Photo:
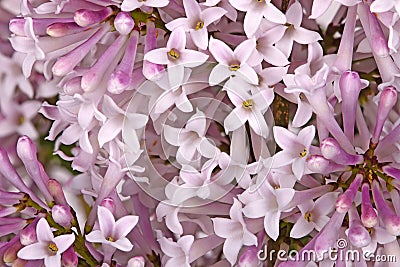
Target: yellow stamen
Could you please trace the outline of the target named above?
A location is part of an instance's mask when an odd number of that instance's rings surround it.
[[[309,211],[305,213],[304,217],[307,222],[311,222],[312,221],[312,217],[311,212],[309,212]]]
[[[21,115],[18,119],[18,125],[22,125],[25,121],[26,120],[24,116]]]
[[[301,157],[305,157],[307,154],[307,150],[305,147],[303,151],[299,153]]]
[[[54,243],[50,243],[48,246],[49,253],[50,252],[56,254],[58,250],[58,248],[56,244]]]
[[[176,50],[172,48],[168,53],[167,53],[170,58],[174,59],[178,59],[180,55],[179,54]]]
[[[242,102],[242,106],[245,108],[251,109],[253,106],[253,102],[250,98],[250,100],[246,100]]]
[[[240,69],[240,65],[238,64],[233,64],[229,66],[229,70],[234,71],[236,71]]]
[[[195,29],[196,30],[202,29],[204,26],[204,22],[202,21],[198,21],[200,22],[197,22]]]
[[[106,238],[107,240],[111,242],[115,242],[115,239],[114,241],[113,237],[110,236]]]

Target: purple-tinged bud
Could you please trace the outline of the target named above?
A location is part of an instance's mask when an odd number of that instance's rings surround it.
[[[145,265],[145,261],[143,257],[141,256],[137,256],[132,258],[128,261],[127,267],[144,267]]]
[[[12,165],[5,150],[4,149],[0,147],[0,174],[13,185],[18,189],[23,192],[28,193],[31,198],[37,203],[40,204],[44,204],[42,200],[36,196],[36,194],[32,192],[30,188],[26,186],[26,185],[18,174],[15,169]]]
[[[363,179],[363,176],[359,173],[352,182],[347,190],[337,198],[336,203],[336,210],[340,213],[344,213],[348,211],[351,207]]]
[[[130,14],[131,13],[125,12],[119,12],[117,16],[115,17],[114,24],[115,29],[121,34],[124,35],[128,35],[133,29],[135,25],[135,23],[133,19]]]
[[[128,45],[125,51],[125,53],[120,63],[114,72],[112,73],[108,82],[108,86],[107,88],[110,93],[117,94],[121,93],[128,88],[132,81],[132,74],[134,66],[137,48],[139,33],[136,31],[132,33],[132,34],[129,40]]]
[[[255,246],[247,247],[240,257],[238,263],[237,267],[245,267],[250,266],[254,267],[261,266],[260,262],[257,256],[258,254],[259,249]]]
[[[46,186],[47,180],[48,178],[46,174],[45,177],[41,171],[42,167],[40,163],[37,158],[37,151],[36,146],[30,138],[26,136],[23,136],[18,139],[17,146],[17,153],[19,157],[22,161],[28,173],[32,178],[35,183],[36,184],[48,203],[52,202],[53,198],[48,190]]]
[[[370,42],[372,50],[374,55],[383,58],[388,57],[390,53],[390,50],[388,46],[388,42],[381,28],[378,20],[375,15],[369,12],[369,22],[371,38],[371,42]]]
[[[386,229],[389,233],[396,236],[400,235],[400,217],[396,216],[394,213],[390,208],[386,202],[381,191],[379,184],[377,181],[373,181],[372,188],[373,199],[374,199],[376,207],[378,211],[379,217],[381,218]]]
[[[108,197],[103,199],[100,205],[106,207],[109,211],[110,209],[111,213],[115,214],[116,210],[116,206],[114,200],[111,198]]]
[[[68,23],[54,23],[47,27],[46,32],[49,36],[56,37],[61,37],[81,32],[85,30],[87,28],[84,28],[78,25],[74,22],[70,22]]]
[[[51,179],[47,182],[47,187],[50,193],[53,197],[56,204],[62,205],[66,205],[67,206],[68,204],[66,200],[65,195],[63,191],[63,189],[61,185],[57,180]]]
[[[353,165],[360,164],[363,160],[363,156],[359,155],[353,155],[349,154],[341,148],[339,143],[333,138],[328,137],[330,138],[327,138],[321,142],[321,152],[324,157],[335,162],[335,163],[347,165]]]
[[[146,24],[146,33],[145,42],[144,53],[146,53],[152,50],[157,48],[157,35],[155,27],[154,22],[153,22],[149,20]],[[164,68],[162,65],[156,64],[153,63],[145,60],[144,62],[143,60],[143,74],[147,79],[152,80],[156,80],[162,75],[160,74],[164,72]]]
[[[62,263],[64,267],[74,267],[78,266],[78,257],[72,245],[71,247],[66,250],[62,255]]]
[[[79,10],[74,13],[74,20],[79,26],[84,27],[92,25],[100,22],[104,20],[113,14],[113,12],[112,8],[108,7],[95,11],[94,11],[86,9],[81,9]]]
[[[128,36],[120,35],[108,48],[91,68],[82,76],[81,85],[82,89],[86,92],[90,92],[97,88],[104,77],[105,72],[109,69],[110,63],[114,61],[120,51],[125,43]]]
[[[336,171],[345,170],[349,167],[343,165],[337,164],[333,162],[332,162],[320,155],[312,155],[306,160],[307,166],[310,170],[316,173],[320,173],[325,175]]]
[[[17,242],[13,244],[8,248],[6,249],[4,253],[3,258],[4,263],[9,264],[13,263],[18,257],[17,256],[18,251],[22,248],[22,244],[19,242]]]
[[[25,19],[20,17],[16,18],[14,18],[10,20],[9,25],[9,30],[13,33],[20,36],[25,36],[25,32],[24,28],[25,24]]]
[[[362,225],[356,209],[353,205],[352,207],[349,211],[349,219],[350,223],[349,227],[348,236],[349,240],[352,244],[353,245],[357,247],[363,247],[367,245],[371,242],[371,237],[369,233],[366,228]]]
[[[34,243],[37,242],[36,228],[37,222],[39,220],[35,220],[20,232],[20,241],[22,245],[26,246]]]
[[[69,80],[64,84],[63,89],[65,93],[66,94],[72,96],[77,93],[82,95],[83,91],[81,87],[81,77],[79,76],[77,77],[75,77]]]
[[[361,220],[364,226],[368,228],[370,228],[375,227],[378,223],[378,217],[376,213],[376,212],[372,206],[370,199],[370,193],[369,195],[370,188],[368,184],[364,183],[362,186],[362,193],[361,214]]]
[[[66,228],[70,228],[71,226],[71,222],[73,219],[70,209],[68,206],[60,205],[54,205],[52,209],[52,216],[55,222]]]
[[[100,40],[109,30],[112,27],[108,24],[106,24],[98,30],[87,40],[74,49],[64,56],[58,58],[53,66],[52,71],[56,76],[63,76],[67,74],[73,70],[82,60],[89,52]]]
[[[351,71],[345,71],[341,76],[339,83],[340,90],[342,99],[342,116],[344,128],[344,132],[348,139],[352,141],[354,140],[354,126],[356,118],[356,114],[359,95],[362,87],[360,78],[357,72]]]
[[[397,90],[393,86],[389,86],[385,88],[384,88],[382,92],[381,93],[379,102],[378,107],[376,122],[373,135],[371,139],[372,143],[376,144],[379,142],[379,138],[381,134],[384,124],[390,112],[396,103],[397,101]]]

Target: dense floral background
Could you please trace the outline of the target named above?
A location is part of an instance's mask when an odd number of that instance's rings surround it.
[[[400,83],[400,3],[396,0],[14,0],[0,0],[0,266],[53,267],[99,266],[103,267],[264,266],[400,266],[400,137],[400,106],[397,101]]]

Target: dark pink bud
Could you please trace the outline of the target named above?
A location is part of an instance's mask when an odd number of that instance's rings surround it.
[[[72,245],[71,247],[66,250],[62,255],[62,263],[64,267],[74,267],[78,266],[78,257]]]
[[[75,12],[74,16],[74,20],[79,26],[84,27],[92,25],[100,22],[104,20],[113,14],[113,10],[109,7],[107,7],[96,11],[94,11],[86,9],[81,9]]]
[[[376,122],[373,135],[371,139],[372,143],[377,144],[383,128],[385,122],[390,112],[396,103],[397,101],[397,89],[392,86],[387,86],[382,92],[380,96],[380,102],[379,100],[377,115]]]

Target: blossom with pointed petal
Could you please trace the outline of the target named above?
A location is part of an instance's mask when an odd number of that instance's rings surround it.
[[[292,165],[292,170],[298,180],[303,176],[307,157],[309,154],[311,143],[315,136],[315,128],[312,124],[312,126],[308,126],[301,130],[297,135],[282,127],[275,126],[273,129],[275,141],[279,146],[282,150],[274,155],[274,167],[279,167],[284,166],[290,164]]]
[[[186,35],[185,31],[183,27],[177,27],[171,34],[168,40],[166,47],[162,48],[155,49],[150,51],[145,54],[144,59],[152,63],[164,65],[167,65],[170,71],[168,72],[170,81],[172,88],[181,85],[182,81],[184,77],[184,67],[188,67],[190,68],[198,66],[204,63],[208,59],[208,55],[198,51],[187,49],[185,49],[186,43]]]
[[[230,210],[230,219],[220,218],[216,218],[212,219],[214,224],[214,228],[215,234],[221,237],[226,239],[223,246],[223,252],[225,256],[232,266],[234,265],[237,260],[238,253],[243,245],[250,246],[257,245],[257,237],[247,229],[246,224],[243,218],[242,209],[242,204],[236,199],[234,199],[234,202]]]
[[[248,63],[249,58],[255,49],[256,43],[254,39],[249,39],[243,42],[239,45],[232,51],[229,46],[220,40],[211,37],[209,45],[209,50],[213,56],[219,64],[214,67],[210,74],[209,81],[211,85],[216,85],[222,82],[230,76],[237,75],[253,84],[258,84],[258,77],[255,71]]]
[[[195,45],[199,48],[203,50],[207,49],[208,43],[208,32],[207,27],[212,23],[216,21],[222,17],[226,12],[223,8],[217,7],[212,7],[201,10],[200,6],[198,2],[194,0],[183,0],[183,3],[187,18],[178,18],[166,24],[167,28],[172,31],[181,26],[183,26],[186,32],[189,32],[192,39]]]
[[[271,0],[230,0],[231,5],[238,10],[246,12],[244,20],[244,30],[247,36],[249,37],[253,36],[261,22],[262,18],[264,17],[270,21],[276,23],[284,24],[287,21],[283,13],[271,3]]]
[[[185,235],[180,238],[175,242],[170,238],[162,237],[158,239],[160,245],[162,250],[165,254],[163,258],[163,262],[164,262],[163,266],[168,267],[174,267],[179,266],[186,267],[190,267],[189,257],[189,253],[192,245],[194,241],[194,235]]]
[[[90,233],[86,236],[86,240],[90,242],[100,243],[111,246],[122,251],[130,251],[133,247],[131,241],[125,236],[137,225],[140,216],[129,215],[122,217],[116,221],[115,220],[113,215],[110,210],[102,206],[98,206],[98,212],[97,212],[99,224],[99,230],[95,230]]]
[[[44,259],[44,265],[47,267],[61,267],[61,254],[65,251],[72,245],[75,240],[75,235],[73,234],[62,235],[54,237],[53,233],[46,219],[41,218],[37,224],[36,229],[36,233],[38,242],[32,244],[22,248],[18,253],[17,256],[22,259],[29,260]]]

